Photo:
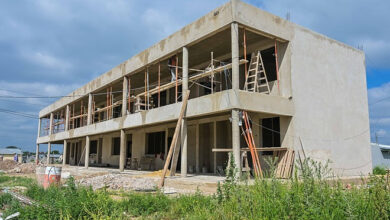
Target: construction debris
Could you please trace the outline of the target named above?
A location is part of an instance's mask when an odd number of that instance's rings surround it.
[[[134,190],[135,191],[152,191],[156,190],[157,186],[158,178],[137,178],[124,174],[107,174],[100,176],[96,176],[89,178],[82,178],[77,181],[80,185],[87,186],[91,186],[95,190],[105,188],[112,190],[116,190],[120,189],[126,191]]]
[[[12,160],[7,160],[3,161],[0,161],[0,170],[5,171],[5,173],[21,173],[26,174],[35,173],[36,165],[33,163],[19,163]]]

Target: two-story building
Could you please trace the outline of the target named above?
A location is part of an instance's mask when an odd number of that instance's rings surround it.
[[[312,31],[238,0],[233,0],[216,9],[149,48],[122,63],[68,95],[56,101],[40,111],[37,144],[37,153],[41,144],[64,144],[64,164],[74,165],[118,167],[121,171],[126,168],[141,169],[161,169],[163,165],[180,111],[183,93],[189,90],[190,94],[179,142],[181,146],[178,168],[184,177],[188,172],[201,173],[214,173],[226,166],[228,155],[226,149],[231,149],[237,166],[242,166],[241,153],[247,147],[242,131],[241,111],[246,111],[249,115],[255,143],[261,161],[279,150],[294,150],[296,158],[303,149],[308,157],[324,162],[330,160],[330,167],[339,175],[355,175],[366,174],[371,171],[369,122],[364,52]]]

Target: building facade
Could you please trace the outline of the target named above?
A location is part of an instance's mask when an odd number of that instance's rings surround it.
[[[233,152],[236,166],[242,166],[242,153],[247,144],[242,134],[242,111],[249,113],[254,142],[260,153],[259,159],[264,165],[264,158],[274,155],[279,149],[295,151],[295,156],[304,154],[315,160],[323,162],[330,161],[330,167],[339,175],[355,175],[366,174],[372,170],[371,159],[367,93],[366,84],[365,57],[363,52],[314,32],[240,1],[234,0],[216,9],[149,48],[122,63],[80,88],[43,109],[39,113],[37,153],[41,144],[64,144],[64,164],[91,166],[113,166],[122,170],[128,167],[138,169],[162,169],[180,112],[182,96],[186,91],[191,91],[183,123],[179,142],[181,146],[178,168],[183,176],[190,172],[215,173],[226,166],[229,151]],[[257,81],[250,81],[251,76]]]

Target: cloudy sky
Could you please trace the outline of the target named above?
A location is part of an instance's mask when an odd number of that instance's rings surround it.
[[[11,145],[19,146],[26,150],[34,151],[37,132],[37,120],[29,117],[37,115],[40,109],[55,100],[42,98],[38,99],[1,98],[1,96],[50,96],[65,95],[127,59],[157,42],[170,34],[222,4],[227,1],[219,0],[210,1],[206,0],[189,1],[171,0],[166,1],[120,0],[92,0],[80,1],[72,0],[64,1],[38,0],[32,1],[22,0],[20,1],[0,1],[0,147]],[[390,10],[390,1],[384,0],[363,1],[359,0],[332,0],[324,1],[302,0],[298,1],[286,0],[246,0],[250,3],[284,18],[289,13],[291,21],[356,47],[362,47],[366,53],[367,81],[370,109],[371,133],[372,139],[377,134],[380,143],[390,144],[390,73],[390,20],[387,15]],[[23,112],[27,117],[16,116],[14,112]],[[15,111],[10,113],[4,111]]]

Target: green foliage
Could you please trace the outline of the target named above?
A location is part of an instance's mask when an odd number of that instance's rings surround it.
[[[114,200],[110,197],[110,193],[104,190],[94,191],[90,188],[76,186],[72,178],[67,182],[66,186],[58,187],[51,187],[45,190],[31,181],[26,192],[27,196],[38,202],[37,206],[25,206],[11,198],[9,194],[0,194],[0,205],[6,208],[4,216],[17,212],[21,212],[20,219],[128,219],[136,217],[155,219],[390,219],[390,196],[389,185],[385,176],[371,176],[364,186],[353,186],[346,189],[340,181],[327,181],[331,174],[327,164],[322,164],[309,159],[305,159],[297,164],[293,177],[289,180],[281,180],[274,178],[272,171],[266,174],[267,178],[256,179],[253,185],[243,184],[237,180],[234,160],[231,160],[227,172],[226,182],[218,185],[216,194],[212,196],[202,195],[199,191],[195,194],[170,197],[159,192],[155,193],[130,193],[122,195],[123,200]],[[11,183],[12,177],[0,175],[0,183]],[[269,167],[273,166],[274,162],[270,161]]]
[[[373,174],[376,175],[386,175],[386,171],[387,172],[385,167],[379,166],[375,166],[373,170]]]
[[[171,203],[170,199],[166,196],[161,193],[154,194],[142,193],[131,193],[128,197],[118,204],[120,204],[121,211],[122,210],[132,216],[149,215],[156,212],[162,212],[166,211]]]

